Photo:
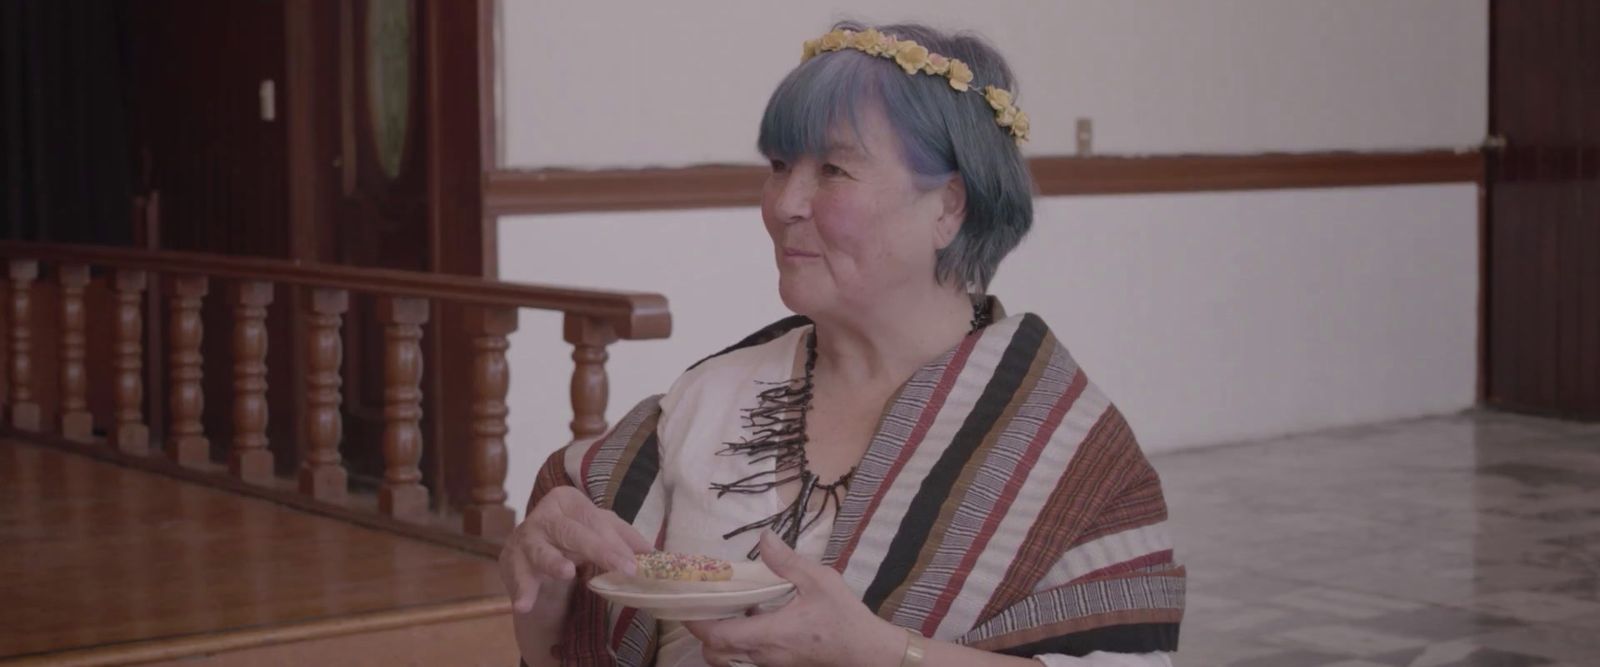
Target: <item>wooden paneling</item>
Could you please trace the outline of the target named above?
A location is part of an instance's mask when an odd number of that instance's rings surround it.
[[[0,439],[0,545],[0,629],[0,658],[120,643],[298,624],[343,615],[395,612],[468,599],[503,605],[504,594],[493,557],[456,550],[289,509],[285,507],[9,439]]]
[[[1141,157],[1038,157],[1029,161],[1039,194],[1043,196],[1335,187],[1480,181],[1483,161],[1477,152],[1422,151],[1418,152],[1227,155],[1184,155]],[[486,211],[493,214],[511,214],[722,207],[758,205],[767,168],[758,166],[728,166],[712,165],[670,169],[604,170],[498,170],[488,174],[484,196]]]
[[[1488,186],[1489,237],[1486,395],[1490,405],[1518,410],[1600,420],[1600,144],[1600,3],[1578,0],[1511,2],[1499,0],[1491,4],[1491,127],[1505,145],[1490,155]]]

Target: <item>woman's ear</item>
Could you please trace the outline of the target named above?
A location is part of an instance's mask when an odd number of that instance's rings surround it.
[[[941,250],[950,245],[956,238],[966,217],[967,196],[964,179],[958,173],[951,176],[945,185],[941,189],[941,197],[943,206],[941,215],[936,224],[935,236],[936,250]]]

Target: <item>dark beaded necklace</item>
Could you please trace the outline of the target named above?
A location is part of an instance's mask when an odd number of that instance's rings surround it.
[[[772,529],[791,547],[795,546],[800,535],[824,516],[830,506],[837,510],[855,472],[854,467],[832,483],[824,483],[809,469],[805,446],[809,440],[805,430],[806,416],[812,407],[817,338],[814,330],[805,336],[806,357],[801,377],[775,383],[759,393],[757,407],[744,409],[744,429],[751,434],[738,441],[725,443],[718,456],[745,454],[753,466],[772,461],[773,467],[728,483],[712,483],[719,499],[728,493],[759,494],[798,480],[801,486],[794,501],[771,516],[739,527],[722,535],[725,540],[755,530]],[[974,299],[971,331],[977,331],[993,322],[987,299]],[[822,493],[822,504],[809,518],[808,509],[817,493]],[[759,557],[759,545],[750,550],[747,557],[752,560]]]

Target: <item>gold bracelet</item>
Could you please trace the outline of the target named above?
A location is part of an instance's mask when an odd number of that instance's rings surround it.
[[[905,629],[907,636],[907,642],[901,662],[899,667],[919,667],[923,662],[925,655],[925,638],[915,630]]]

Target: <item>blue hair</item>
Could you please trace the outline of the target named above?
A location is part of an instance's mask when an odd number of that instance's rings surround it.
[[[891,60],[848,49],[820,54],[791,71],[772,94],[762,118],[756,147],[763,155],[792,162],[803,156],[821,159],[826,154],[831,130],[846,129],[859,135],[860,113],[873,106],[880,106],[904,148],[900,158],[915,175],[918,187],[931,191],[956,173],[963,179],[967,194],[967,216],[955,240],[938,253],[935,279],[981,293],[986,290],[1004,256],[1018,245],[1032,224],[1032,181],[1025,161],[1006,129],[995,123],[993,111],[981,94],[953,90],[944,77],[919,74],[908,75]],[[974,72],[974,89],[991,84],[1017,93],[1015,80],[1000,54],[977,37],[968,34],[948,35],[924,26],[903,24],[875,27],[881,33],[916,41],[933,52],[965,62]],[[869,27],[855,22],[840,22],[834,28],[861,32]]]

